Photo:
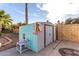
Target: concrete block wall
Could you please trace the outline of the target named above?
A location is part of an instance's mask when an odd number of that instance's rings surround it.
[[[58,31],[57,35],[59,40],[67,40],[77,42],[79,42],[79,24],[61,24],[57,25],[57,33]]]

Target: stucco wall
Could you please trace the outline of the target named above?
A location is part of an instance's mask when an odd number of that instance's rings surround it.
[[[79,42],[79,24],[64,24],[66,25],[61,24],[59,25],[57,25],[57,33],[58,31],[57,35],[59,40],[67,40],[77,42]]]

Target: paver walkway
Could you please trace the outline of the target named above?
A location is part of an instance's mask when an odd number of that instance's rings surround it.
[[[4,43],[8,40],[5,40],[4,36],[6,37],[10,37],[8,38],[12,39],[12,43],[9,44],[5,46],[0,48],[0,51],[4,51],[5,50],[16,46],[16,42],[18,41],[18,35],[17,34],[9,33],[10,34],[5,34],[1,39],[0,37],[0,42],[1,40],[3,44]]]

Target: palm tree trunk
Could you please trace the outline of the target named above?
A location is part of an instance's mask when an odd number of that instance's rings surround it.
[[[2,24],[0,24],[0,32],[2,32]]]
[[[28,3],[26,3],[25,6],[25,19],[27,25],[28,23]]]
[[[2,33],[5,29],[5,27],[2,23]]]

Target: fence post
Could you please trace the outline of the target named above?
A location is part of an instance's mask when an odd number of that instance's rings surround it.
[[[56,24],[54,24],[54,41],[56,41]]]

